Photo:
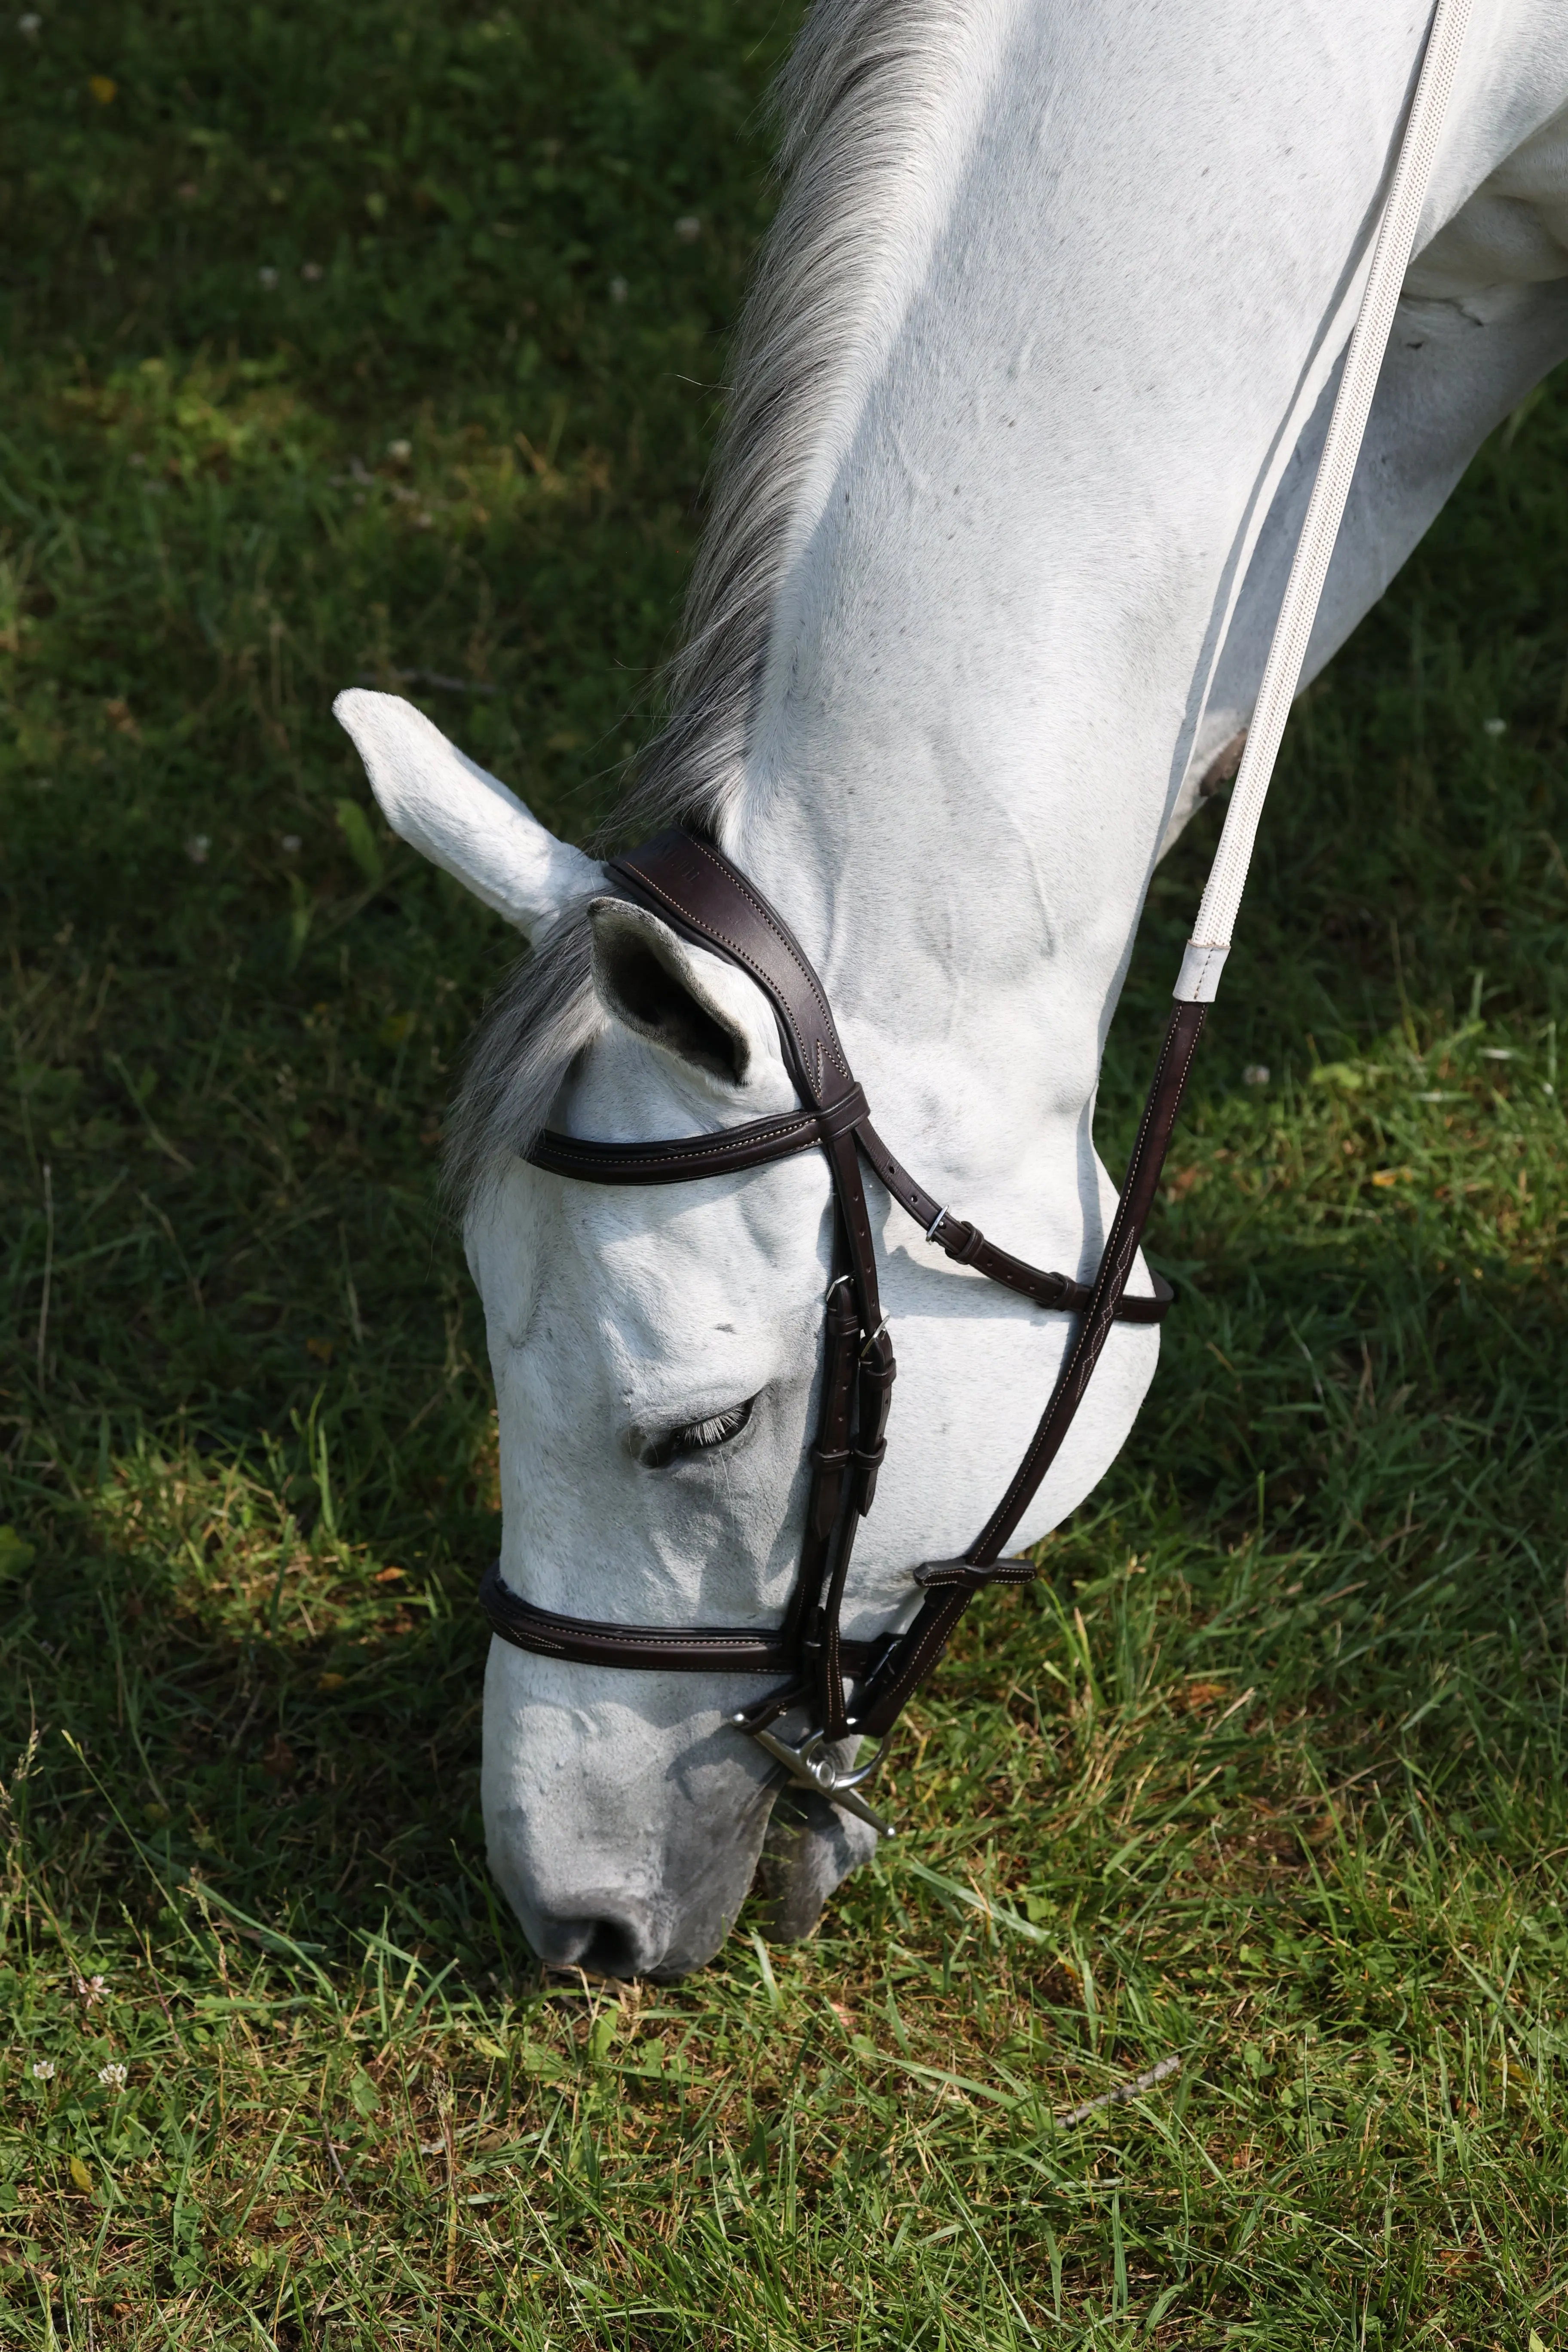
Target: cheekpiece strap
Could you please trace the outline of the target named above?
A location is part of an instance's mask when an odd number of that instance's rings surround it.
[[[782,918],[719,849],[677,828],[610,862],[608,871],[632,893],[692,938],[749,971],[775,1008],[795,1079],[806,1102],[819,1111],[842,1101],[856,1086],[819,978]]]

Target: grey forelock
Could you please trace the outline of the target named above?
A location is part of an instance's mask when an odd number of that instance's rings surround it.
[[[672,713],[643,758],[638,782],[605,830],[611,840],[679,822],[716,836],[742,782],[773,619],[805,472],[864,320],[864,292],[884,255],[896,203],[887,186],[921,139],[921,119],[944,83],[964,0],[817,0],[774,93],[784,123],[781,152],[785,193],[762,250],[737,335],[729,415],[712,472],[710,516],[689,590],[680,650],[666,680]],[[586,915],[571,912],[510,978],[483,1017],[450,1125],[446,1179],[455,1201],[466,1203],[538,1135],[573,1065],[606,1025],[592,985]]]
[[[607,1024],[591,980],[591,935],[585,908],[569,911],[512,972],[488,1007],[472,1045],[464,1078],[449,1123],[445,1168],[446,1185],[454,1202],[461,1207],[499,1177],[547,1124],[552,1105],[573,1066]]]

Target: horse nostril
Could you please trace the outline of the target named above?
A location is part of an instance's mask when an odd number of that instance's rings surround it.
[[[601,1921],[592,1923],[588,1940],[581,1955],[581,1964],[589,1970],[608,1977],[629,1978],[642,1972],[648,1965],[648,1959],[637,1948],[645,1941],[622,1923]]]
[[[575,1917],[544,1915],[524,1922],[535,1948],[546,1965],[560,1968],[581,1967],[601,1976],[626,1979],[656,1969],[664,1952],[651,1919],[633,1911],[617,1916]]]

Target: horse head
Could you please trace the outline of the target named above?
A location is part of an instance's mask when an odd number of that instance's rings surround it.
[[[602,866],[551,836],[514,796],[400,699],[355,690],[337,704],[393,827],[527,934],[533,951],[489,1015],[455,1122],[468,1262],[484,1303],[499,1416],[505,1584],[539,1610],[616,1624],[777,1628],[801,1561],[833,1245],[829,1179],[815,1150],[671,1188],[576,1184],[521,1156],[540,1125],[611,1143],[718,1132],[799,1108],[773,1006],[747,974],[614,891]],[[868,1823],[782,1777],[732,1720],[757,1685],[737,1674],[634,1671],[525,1652],[495,1641],[487,1670],[482,1783],[489,1863],[535,1949],[548,1961],[616,1974],[677,1974],[710,1958],[736,1916],[765,1849],[773,1932],[808,1933],[830,1891],[876,1844]],[[973,1276],[930,1268],[901,1247],[888,1254],[883,1292],[903,1357],[882,1500],[861,1541],[842,1626],[851,1643],[909,1622],[921,1602],[911,1566],[963,1549],[983,1492],[1003,1484],[1021,1424],[996,1397],[1020,1373],[1037,1400],[1049,1388],[1051,1331],[1010,1313]],[[1152,1333],[1120,1334],[1115,1390],[1123,1430],[1152,1368]],[[1092,1437],[1065,1465],[1074,1500],[1103,1468],[1108,1447]]]

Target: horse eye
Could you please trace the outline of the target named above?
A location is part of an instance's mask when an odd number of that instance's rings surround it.
[[[637,1433],[632,1448],[636,1459],[645,1467],[660,1468],[682,1457],[714,1450],[732,1441],[749,1423],[756,1401],[755,1397],[720,1413],[658,1433]]]

